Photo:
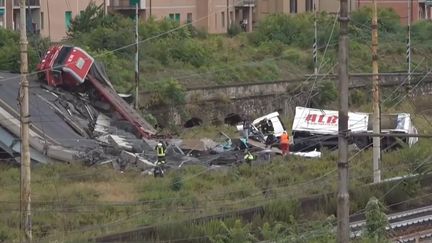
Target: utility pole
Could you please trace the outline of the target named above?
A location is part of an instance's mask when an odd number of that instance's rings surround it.
[[[407,47],[406,54],[407,61],[408,67],[408,91],[410,94],[411,88],[411,65],[412,61],[411,42],[411,28],[412,8],[412,0],[407,0],[408,4],[408,8],[407,27],[407,44],[406,49]]]
[[[139,3],[137,0],[136,5],[136,14],[135,18],[136,22],[135,29],[136,47],[135,60],[135,108],[138,112],[139,108],[139,34],[138,30],[139,20]]]
[[[348,167],[348,100],[349,94],[348,85],[349,81],[348,66],[348,52],[349,48],[348,25],[349,21],[348,10],[348,0],[340,0],[340,14],[339,19],[340,25],[339,48],[338,52],[339,72],[339,82],[338,86],[339,92],[339,106],[338,139],[338,183],[337,206],[337,243],[345,243],[349,242],[349,201],[348,184],[349,180]]]
[[[318,51],[317,46],[318,42],[317,44],[317,13],[316,4],[316,0],[313,0],[314,21],[314,35],[313,52],[314,72],[314,75],[317,76],[318,74],[318,68],[317,51]]]
[[[19,96],[21,131],[21,164],[20,168],[21,186],[21,229],[22,229],[27,242],[31,242],[32,240],[31,202],[31,186],[30,182],[31,176],[30,160],[29,137],[29,100],[28,93],[29,83],[27,79],[28,69],[28,53],[27,55],[28,44],[26,32],[26,17],[25,0],[20,0],[20,52],[21,64],[20,68],[21,74],[21,84]]]
[[[372,81],[373,103],[373,133],[381,133],[381,121],[380,114],[381,116],[380,107],[380,93],[379,80],[378,57],[378,20],[377,5],[376,0],[372,0],[373,6],[372,29]],[[373,182],[378,184],[381,180],[381,173],[380,169],[381,159],[381,137],[373,137]]]

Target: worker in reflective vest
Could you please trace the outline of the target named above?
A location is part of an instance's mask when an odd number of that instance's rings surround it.
[[[286,131],[284,131],[280,138],[280,148],[282,152],[282,156],[285,156],[289,154],[289,137]]]
[[[160,142],[156,145],[155,149],[157,154],[158,160],[158,164],[165,164],[166,148],[163,144],[164,143]]]
[[[252,161],[254,160],[254,156],[247,150],[245,152],[244,158],[245,162],[251,166]]]

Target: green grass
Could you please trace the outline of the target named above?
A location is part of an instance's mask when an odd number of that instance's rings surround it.
[[[205,166],[189,166],[177,171],[170,171],[164,179],[157,179],[134,172],[119,173],[108,166],[94,167],[60,164],[33,168],[32,177],[33,225],[35,239],[80,240],[93,236],[122,231],[141,225],[151,225],[185,220],[190,218],[265,204],[274,201],[275,206],[265,219],[271,222],[286,221],[292,213],[283,214],[286,210],[277,205],[285,201],[336,190],[337,173],[335,173],[337,156],[335,152],[325,152],[323,159],[311,159],[291,158],[287,160],[276,158],[269,164],[250,167],[244,165],[223,170],[208,171]],[[0,201],[4,204],[0,208],[0,236],[9,240],[17,238],[18,231],[19,191],[19,168],[2,165],[0,169]],[[383,154],[383,177],[388,178],[411,173],[422,164],[421,170],[428,171],[431,163],[422,161],[428,156],[431,141],[424,139],[412,149],[407,148]],[[372,182],[371,151],[365,151],[350,161],[350,171],[352,189]],[[233,135],[234,131],[220,127],[203,127],[189,130],[184,137],[206,136],[211,137],[217,135],[216,131],[220,129]],[[356,196],[352,211],[362,209],[373,192],[360,196]],[[401,194],[392,194],[385,199],[391,203],[398,199],[407,199]],[[330,201],[327,210],[332,211],[334,202]],[[424,124],[419,122],[421,129],[431,130]],[[324,214],[319,214],[314,217],[322,218]]]

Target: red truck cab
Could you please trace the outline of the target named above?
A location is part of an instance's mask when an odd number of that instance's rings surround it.
[[[80,48],[66,45],[62,45],[60,46],[52,46],[47,52],[41,61],[37,66],[37,70],[42,72],[44,75],[48,85],[53,86],[59,86],[74,87],[83,83],[95,60],[86,52]]]

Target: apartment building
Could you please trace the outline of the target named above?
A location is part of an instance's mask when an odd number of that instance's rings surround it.
[[[313,11],[313,5],[315,1],[317,11],[323,11],[331,13],[337,13],[339,9],[340,0],[259,0],[257,3],[257,11],[255,16],[258,21],[269,14],[281,12],[281,13],[294,14],[309,11]],[[408,13],[408,4],[410,1],[412,10],[411,15],[411,21],[414,22],[419,20],[428,19],[428,20],[432,19],[432,0],[376,0],[377,4],[379,8],[391,8],[399,15],[403,24],[407,23]],[[360,8],[372,5],[372,0],[348,0],[348,7],[350,12]]]
[[[324,11],[332,13],[338,12],[339,6],[339,0],[92,0],[99,5],[104,4],[107,11],[119,13],[132,18],[135,14],[136,3],[138,4],[139,14],[142,19],[154,18],[159,19],[169,18],[180,23],[191,23],[196,27],[211,33],[226,33],[229,26],[233,23],[242,24],[246,31],[252,31],[258,22],[270,14],[276,13],[295,14],[313,10],[314,2],[318,11]],[[73,18],[87,7],[91,0],[27,0],[28,5],[28,30],[35,33],[40,33],[42,37],[47,37],[54,41],[59,41],[64,38]],[[19,30],[19,0],[0,0],[0,27],[16,30]],[[432,0],[412,0],[412,22],[422,19],[431,19],[432,14],[431,10]],[[407,23],[407,16],[408,0],[404,1],[386,0],[377,0],[378,6],[392,8],[401,16],[401,23]],[[353,11],[359,8],[371,5],[372,0],[349,0],[349,10]]]
[[[70,26],[73,19],[82,11],[86,9],[86,8],[92,0],[38,0],[36,1],[40,1],[40,33],[43,37],[47,37],[54,41],[59,41],[65,37],[67,31]],[[97,5],[103,4],[104,0],[93,0]]]
[[[91,0],[27,0],[27,28],[29,32],[40,34],[41,36],[50,38],[53,41],[59,41],[64,38],[73,18],[86,8],[91,1]],[[19,25],[20,11],[19,6],[20,0],[0,0],[0,27],[6,28],[14,30],[19,30]],[[103,4],[104,0],[93,0],[97,4]]]
[[[210,33],[226,33],[231,23],[240,23],[240,21],[244,21],[246,29],[251,32],[252,28],[253,13],[256,0],[108,0],[108,7],[109,11],[120,13],[127,16],[131,16],[135,14],[136,3],[138,4],[139,12],[141,18],[147,19],[151,17],[157,19],[169,18],[180,23],[191,23],[196,27],[204,30]]]
[[[6,22],[6,15],[5,0],[0,0],[0,28],[5,28]]]
[[[11,29],[19,29],[19,19],[20,11],[19,6],[20,0],[0,0],[0,27]],[[40,16],[40,4],[39,0],[28,0],[29,5],[27,10],[30,14],[28,16],[28,30],[36,32],[39,30]]]
[[[383,8],[392,8],[399,15],[401,19],[401,23],[406,24],[408,19],[408,15],[409,3],[411,3],[411,21],[414,22],[420,20],[426,19],[430,20],[432,12],[431,11],[432,1],[426,0],[413,0],[409,1],[409,0],[404,1],[384,0],[377,0],[378,7]],[[373,0],[357,0],[357,4],[358,8],[366,6],[371,6]]]

